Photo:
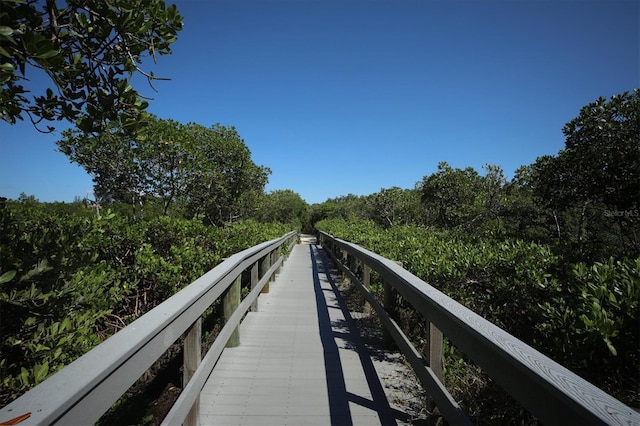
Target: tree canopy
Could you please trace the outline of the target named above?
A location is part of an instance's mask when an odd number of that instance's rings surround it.
[[[617,251],[629,255],[640,251],[640,92],[636,90],[613,96],[608,100],[602,97],[582,108],[578,116],[566,124],[562,131],[566,135],[565,148],[555,156],[540,156],[531,167],[530,186],[537,203],[548,208],[558,240],[569,244],[572,251],[583,255],[593,251],[610,250],[612,246],[618,246]]]
[[[177,39],[177,34],[182,28],[182,19],[175,5],[167,7],[163,0],[93,0],[60,2],[55,0],[0,0],[0,80],[2,87],[0,94],[0,117],[11,124],[26,117],[40,130],[39,124],[43,121],[67,120],[76,123],[81,130],[88,132],[100,131],[110,122],[118,122],[125,130],[134,127],[143,117],[147,103],[129,83],[134,73],[142,73],[150,82],[157,78],[150,72],[144,72],[141,67],[145,56],[165,55],[171,53],[170,45]],[[45,73],[52,85],[43,93],[34,93],[30,96],[29,84],[36,73]],[[48,125],[46,130],[53,131],[53,127]]]
[[[80,165],[93,177],[96,194],[105,199],[111,199],[127,203],[139,209],[152,201],[161,201],[163,213],[167,214],[170,207],[176,206],[189,216],[201,214],[208,218],[210,223],[217,224],[243,216],[250,199],[262,194],[270,170],[255,164],[251,159],[251,153],[234,127],[227,127],[217,124],[208,128],[195,123],[183,124],[170,120],[163,120],[151,117],[147,125],[133,135],[121,133],[117,127],[93,137],[77,130],[68,130],[63,133],[63,139],[58,142],[59,149],[69,157],[71,161]]]

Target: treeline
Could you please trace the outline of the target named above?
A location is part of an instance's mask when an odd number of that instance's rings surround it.
[[[454,168],[445,162],[439,164],[437,172],[426,176],[411,189],[392,187],[368,196],[346,195],[311,207],[309,215],[312,224],[327,218],[355,218],[369,220],[384,228],[400,225],[414,225],[425,228],[451,231],[470,238],[517,238],[548,246],[566,262],[587,262],[637,257],[640,253],[640,93],[636,90],[606,99],[601,98],[581,109],[580,115],[562,128],[566,138],[565,148],[556,155],[540,157],[533,164],[519,168],[512,179],[507,180],[502,169],[496,165],[486,165],[482,174],[470,167],[464,169]]]

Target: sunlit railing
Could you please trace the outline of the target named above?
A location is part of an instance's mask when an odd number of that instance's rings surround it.
[[[640,414],[544,355],[439,291],[392,261],[359,246],[336,238],[322,231],[319,235],[320,242],[339,268],[363,291],[366,299],[378,314],[386,330],[395,341],[442,413],[451,424],[469,424],[469,420],[448,392],[442,381],[442,340],[444,335],[488,374],[518,402],[541,421],[547,424],[585,424],[640,425]],[[398,293],[422,315],[427,323],[429,350],[427,354],[420,354],[388,314],[393,308]],[[368,290],[371,270],[378,272],[384,282],[384,299],[381,304]]]

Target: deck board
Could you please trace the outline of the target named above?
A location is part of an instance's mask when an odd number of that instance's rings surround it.
[[[366,361],[364,346],[358,344],[358,333],[350,325],[336,290],[336,277],[321,247],[311,244],[298,244],[293,249],[275,282],[270,285],[270,292],[259,297],[259,312],[250,312],[240,326],[240,347],[226,348],[201,393],[201,425],[353,425],[398,424],[396,417],[381,389],[379,378]]]

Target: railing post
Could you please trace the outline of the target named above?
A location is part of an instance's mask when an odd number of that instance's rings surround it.
[[[257,260],[253,265],[251,269],[251,282],[250,287],[251,285],[251,291],[256,287],[259,281],[259,263]],[[257,297],[253,303],[252,303],[251,307],[251,311],[256,312],[258,311],[258,299]]]
[[[385,310],[391,318],[396,308],[396,298],[395,291],[392,286],[392,285],[385,281],[384,280],[383,287],[383,305]],[[390,345],[393,343],[393,339],[391,335],[386,328],[383,328],[383,340],[386,345]]]
[[[371,271],[370,267],[363,262],[362,263],[362,283],[364,287],[368,290],[370,290],[370,271]],[[363,308],[363,312],[370,313],[372,310],[371,306],[368,301],[365,300]]]
[[[340,250],[341,255],[340,256],[339,261],[344,267],[349,269],[348,259],[349,259],[347,251],[343,249]],[[350,281],[348,276],[346,272],[340,270],[340,275],[343,281],[349,283]]]
[[[200,364],[201,358],[201,337],[202,321],[200,317],[191,327],[186,334],[183,344],[183,387],[188,383]],[[200,397],[198,396],[183,423],[184,426],[199,426],[199,409]]]
[[[274,264],[277,260],[277,250],[273,250],[270,254],[270,266],[274,265]],[[276,269],[270,279],[270,282],[274,282],[278,271]]]
[[[391,284],[384,280],[383,285],[383,306],[391,318],[395,312],[397,301],[397,294],[395,290]],[[383,330],[383,339],[386,344],[390,345],[393,343],[393,339],[391,335],[387,332],[385,327]],[[402,267],[402,261],[395,261],[396,264]]]
[[[225,322],[228,321],[240,304],[241,288],[241,273],[227,290],[223,298],[223,309]],[[239,326],[234,330],[227,343],[226,347],[236,347],[240,345],[240,341]]]
[[[444,384],[443,377],[443,334],[434,324],[427,320],[428,359],[430,367],[440,382]]]
[[[263,258],[261,264],[260,277],[264,276],[271,266],[271,254],[269,253]],[[268,280],[264,286],[262,292],[263,293],[269,293],[269,286],[270,280]]]

